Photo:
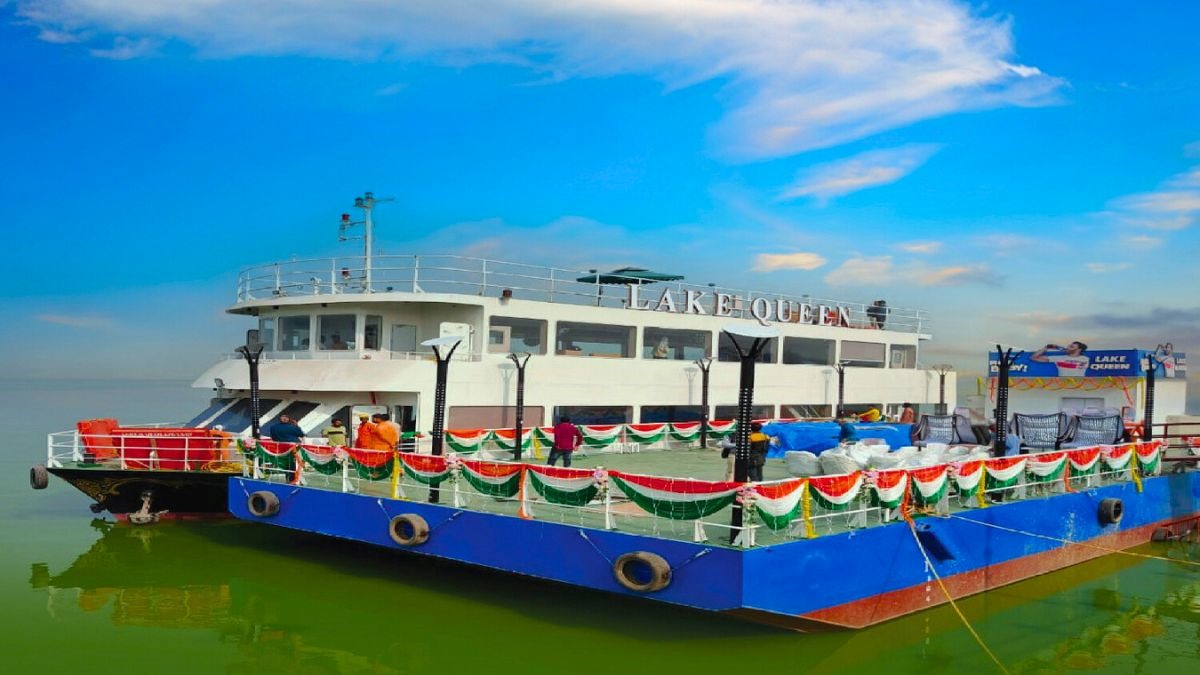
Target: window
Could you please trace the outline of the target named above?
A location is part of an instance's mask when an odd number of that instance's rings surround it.
[[[390,341],[390,349],[394,352],[412,353],[417,351],[417,327],[413,325],[409,325],[393,324],[391,328]]]
[[[489,326],[489,345],[491,345],[491,331],[501,328],[508,328],[509,340],[509,346],[503,352],[527,352],[533,354],[545,354],[546,333],[548,322],[540,320],[526,319],[510,317],[491,316]]]
[[[489,353],[509,353],[511,341],[511,326],[496,326],[494,325],[489,328],[488,335],[488,349]]]
[[[633,350],[634,328],[627,326],[567,322],[557,322],[557,336],[556,353],[562,355],[620,358],[630,358]]]
[[[232,401],[229,399],[213,399],[208,407],[189,421],[183,426],[190,427],[194,427],[198,426],[222,409],[229,405]]]
[[[831,418],[833,414],[832,405],[826,404],[784,404],[781,408],[781,416],[786,418],[815,419]]]
[[[276,319],[273,317],[265,317],[259,319],[258,337],[259,341],[264,347],[264,351],[275,351],[276,347],[275,342],[275,335]]]
[[[700,421],[704,409],[700,406],[665,405],[663,406],[642,406],[640,412],[640,423],[678,422]]]
[[[365,320],[363,342],[364,349],[371,350],[379,350],[381,346],[382,317],[377,315],[366,315]]]
[[[900,368],[911,369],[916,367],[916,347],[913,345],[892,345],[890,349],[891,353],[890,368]]]
[[[738,362],[740,359],[728,334],[721,332],[718,347],[718,360],[722,362]],[[757,363],[775,363],[778,346],[778,338],[770,338],[757,360]],[[739,338],[738,343],[744,349],[749,348],[752,343],[752,338]]]
[[[564,416],[568,416],[573,424],[581,425],[618,424],[628,423],[632,418],[632,409],[627,406],[555,406],[552,424],[556,424]]]
[[[286,415],[290,417],[298,424],[304,417],[317,408],[318,404],[305,401],[294,401],[286,405],[284,409],[267,421],[262,424],[263,429],[269,432],[270,426],[278,422],[280,417]]]
[[[858,367],[880,368],[884,367],[885,345],[880,343],[853,341],[841,341],[841,359],[847,366]]]
[[[310,349],[310,316],[286,316],[279,319],[280,340],[278,348],[282,351],[301,351]]]
[[[833,365],[834,361],[835,344],[834,340],[787,337],[784,340],[782,359],[784,364],[798,364]]]
[[[667,329],[648,327],[644,329],[643,338],[642,358],[694,361],[707,356],[711,353],[711,333],[704,331]]]
[[[319,350],[346,350],[355,348],[356,322],[356,316],[352,314],[346,315],[323,315],[318,317],[320,338],[319,345]]]
[[[719,405],[715,407],[713,420],[736,420],[738,417],[738,405]],[[752,419],[760,420],[765,419],[773,419],[775,416],[774,409],[774,405],[754,405],[752,408]]]

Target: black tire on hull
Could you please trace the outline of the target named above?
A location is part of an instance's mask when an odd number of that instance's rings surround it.
[[[672,571],[670,566],[665,559],[654,553],[642,551],[635,551],[619,556],[613,566],[613,573],[620,585],[632,591],[643,593],[655,592],[664,588],[671,583]]]
[[[247,509],[253,515],[260,518],[264,518],[274,516],[279,512],[280,506],[280,502],[278,496],[269,491],[262,490],[251,493],[247,500]]]
[[[30,468],[30,484],[32,489],[37,490],[47,489],[48,483],[48,472],[45,466],[39,464]]]
[[[429,538],[430,530],[426,520],[417,514],[402,514],[394,517],[390,520],[388,530],[390,538],[398,545],[408,547],[418,546],[426,542]]]
[[[1124,509],[1122,500],[1118,498],[1105,498],[1100,503],[1098,511],[1098,516],[1102,524],[1106,525],[1119,523],[1123,517]]]

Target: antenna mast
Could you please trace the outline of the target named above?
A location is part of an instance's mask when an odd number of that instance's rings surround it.
[[[364,279],[364,288],[367,293],[373,292],[372,286],[373,232],[372,211],[377,203],[395,201],[394,198],[375,198],[373,192],[367,191],[361,196],[355,198],[353,206],[363,210],[363,221],[350,221],[350,214],[342,213],[339,231],[339,240],[344,241],[354,238],[346,235],[346,231],[351,227],[360,224],[364,226],[364,233],[362,237],[364,241],[364,261],[363,265]]]

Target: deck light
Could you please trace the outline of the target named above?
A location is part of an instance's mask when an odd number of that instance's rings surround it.
[[[514,440],[515,446],[514,459],[519,462],[522,458],[524,425],[524,397],[525,367],[531,355],[529,352],[514,353],[509,353],[508,357],[516,367],[517,372]]]
[[[726,325],[722,330],[730,339],[739,357],[741,364],[738,405],[738,418],[734,481],[743,483],[747,481],[748,471],[750,426],[753,406],[752,404],[756,361],[771,339],[781,334],[777,328],[747,323]],[[743,516],[742,505],[735,503],[732,511],[730,537],[731,543],[736,541],[742,532]]]
[[[431,348],[437,360],[436,383],[434,406],[434,418],[432,434],[432,454],[440,456],[443,452],[445,416],[446,388],[449,361],[462,340],[462,336],[444,336],[423,341],[421,345]],[[439,502],[440,492],[439,486],[431,484],[429,490],[429,502],[435,503]]]
[[[701,410],[700,444],[701,448],[707,448],[710,416],[709,399],[710,377],[710,367],[713,359],[707,355],[699,359],[696,359],[694,362],[701,372],[702,376],[701,381]]]
[[[948,373],[953,371],[953,366],[949,364],[937,364],[932,366],[932,370],[939,374],[939,403],[935,414],[943,415],[947,414],[947,408],[945,390],[946,377]]]
[[[246,343],[235,350],[247,361],[249,371],[251,431],[252,436],[255,440],[260,438],[260,428],[261,406],[259,386],[259,362],[265,346],[259,339],[259,334],[257,330],[252,329],[247,331]]]
[[[996,396],[996,405],[994,413],[996,428],[993,437],[993,456],[998,457],[1005,456],[1007,449],[1007,438],[1006,427],[1008,418],[1009,380],[1010,369],[1020,355],[1024,353],[1019,351],[1015,353],[1011,347],[1006,351],[997,344],[998,362]]]

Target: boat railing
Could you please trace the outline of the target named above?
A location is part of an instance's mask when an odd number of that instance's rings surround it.
[[[420,439],[401,452],[308,446],[251,448],[242,466],[246,476],[322,489],[409,501],[438,501],[458,508],[699,542],[726,543],[732,537],[734,546],[751,547],[817,537],[895,522],[906,513],[942,515],[1008,502],[1079,491],[1120,483],[1137,483],[1160,470],[1162,443],[1134,443],[1004,457],[970,459],[909,469],[865,470],[847,474],[743,483],[631,474],[604,468],[604,452],[596,459],[599,467],[559,471],[534,464],[481,458],[478,453],[432,456],[429,439]],[[730,517],[732,508],[743,508],[743,524],[735,528]]]
[[[199,428],[186,428],[159,424],[122,427],[109,434],[83,434],[76,430],[56,432],[47,435],[47,466],[57,468],[68,466],[84,468],[102,468],[126,470],[151,470],[228,473],[239,470],[241,457],[237,454],[233,436],[224,432]]]
[[[599,274],[594,270],[573,270],[460,256],[374,255],[368,269],[362,256],[324,259],[300,259],[245,268],[239,275],[236,297],[238,303],[293,297],[392,293],[473,295],[500,298],[619,308],[627,306],[629,286],[636,286],[642,302],[656,307],[666,290],[671,292],[670,302],[682,308],[690,292],[700,299],[710,314],[716,293],[730,296],[732,318],[753,318],[764,306],[755,307],[753,299],[764,298],[775,313],[782,301],[792,308],[790,322],[801,321],[801,306],[808,305],[819,319],[819,307],[847,308],[850,327],[869,328],[881,327],[897,332],[924,333],[930,329],[927,313],[913,308],[888,307],[885,315],[872,317],[869,304],[817,297],[675,281],[652,281],[632,275]]]
[[[435,360],[431,351],[401,351],[362,349],[314,351],[307,350],[287,351],[263,351],[260,362],[283,361],[324,361],[347,360],[371,360],[376,359],[410,361],[420,361]],[[456,362],[480,361],[483,357],[481,353],[457,350],[451,358]],[[244,358],[240,352],[222,352],[217,359],[221,361],[230,360],[238,361]]]

